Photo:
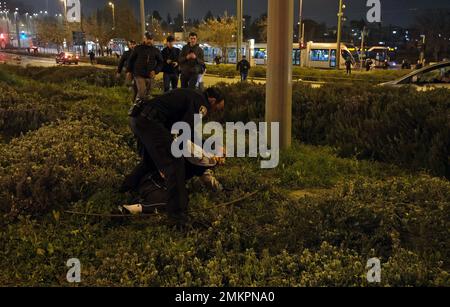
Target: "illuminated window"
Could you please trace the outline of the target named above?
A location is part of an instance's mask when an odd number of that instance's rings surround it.
[[[329,60],[329,50],[327,49],[314,49],[310,51],[310,60],[313,61],[317,61],[328,62]]]

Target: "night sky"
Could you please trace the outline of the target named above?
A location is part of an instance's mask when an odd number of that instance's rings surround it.
[[[411,25],[414,21],[415,16],[420,10],[432,8],[446,8],[450,9],[450,0],[381,0],[383,24],[387,24],[406,26]],[[235,13],[236,0],[186,0],[186,18],[203,18],[209,9],[216,15],[222,14],[226,10],[231,14]],[[336,24],[337,16],[338,0],[304,0],[304,17],[309,18],[332,25]],[[173,17],[182,11],[182,0],[145,0],[146,11],[158,10],[164,19],[169,12]],[[344,0],[347,6],[346,15],[351,19],[358,19],[365,18],[367,11],[366,4],[367,0]],[[267,12],[267,0],[244,0],[244,14],[252,16],[256,18],[261,14]],[[45,10],[48,2],[50,13],[60,12],[60,0],[15,0],[34,7],[38,10]],[[80,0],[84,11],[88,12],[94,8],[103,6],[110,0]],[[134,3],[137,10],[139,4],[139,0],[129,0]],[[298,0],[294,0],[296,4],[295,12],[298,12]]]

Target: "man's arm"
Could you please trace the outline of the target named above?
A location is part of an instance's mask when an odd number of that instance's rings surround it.
[[[129,53],[125,53],[121,56],[118,66],[117,72],[119,75],[122,71],[124,67],[126,62],[129,55]]]
[[[134,67],[137,57],[137,51],[138,50],[134,49],[130,56],[127,67],[127,73],[133,73],[134,69]]]
[[[164,64],[164,60],[162,56],[160,51],[159,50],[155,48],[156,52],[155,59],[156,60],[155,73],[157,74],[161,72],[163,68]]]
[[[199,49],[198,51],[197,60],[198,64],[203,65],[205,64],[204,56],[204,52],[199,46],[198,48]]]
[[[187,49],[185,45],[182,50],[179,57],[179,64],[182,65],[186,63],[187,61],[187,53],[188,47]]]

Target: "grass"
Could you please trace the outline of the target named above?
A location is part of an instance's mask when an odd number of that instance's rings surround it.
[[[8,84],[21,93],[32,92],[40,103],[64,104],[68,107],[59,114],[62,120],[51,120],[29,132],[25,131],[0,145],[0,211],[3,217],[0,221],[0,285],[31,286],[70,286],[66,280],[66,260],[79,257],[82,265],[82,286],[371,286],[366,279],[366,261],[377,256],[382,262],[382,286],[450,286],[448,244],[450,185],[448,181],[386,164],[338,158],[333,148],[294,144],[292,148],[282,153],[279,168],[272,170],[261,170],[257,159],[229,159],[226,165],[216,170],[217,176],[231,192],[213,194],[189,184],[191,217],[194,222],[181,231],[168,222],[164,214],[148,218],[117,219],[67,215],[66,210],[106,213],[128,200],[130,196],[117,193],[117,187],[124,174],[134,163],[136,156],[127,123],[128,93],[123,87],[101,87],[68,78],[65,85],[33,81],[25,76],[6,74],[0,69],[0,85]],[[53,205],[37,212],[21,211],[13,217],[8,210],[12,196],[29,200],[28,208],[37,209],[45,192]],[[259,191],[254,197],[235,205],[209,209],[211,205],[228,201],[254,191]],[[25,176],[21,189],[24,194],[17,194],[17,172]],[[45,173],[51,167],[58,171],[56,175]],[[74,188],[74,193],[69,195],[62,187]],[[44,194],[26,194],[28,188]],[[47,180],[54,182],[48,187]]]

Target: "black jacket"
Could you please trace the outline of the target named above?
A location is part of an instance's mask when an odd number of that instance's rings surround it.
[[[181,67],[181,73],[186,75],[193,74],[201,74],[202,70],[202,66],[205,64],[204,57],[204,53],[198,44],[192,47],[188,44],[183,47],[179,59],[180,69]],[[187,60],[186,58],[189,53],[194,53],[197,57],[194,61],[193,59]]]
[[[124,52],[119,61],[117,73],[121,73],[124,67],[126,68],[128,67],[128,63],[132,52],[132,50],[129,50]]]
[[[178,122],[187,122],[191,128],[192,136],[194,132],[194,115],[201,113],[206,117],[210,111],[210,105],[206,95],[200,91],[189,89],[176,89],[172,91],[155,98],[147,102],[141,114],[148,119],[157,121],[161,123],[169,130],[171,130],[173,125]]]
[[[246,60],[241,60],[237,65],[237,70],[238,70],[242,73],[247,73],[251,68],[251,67],[250,63]]]
[[[143,44],[136,47],[131,54],[129,59],[128,64],[127,72],[132,72],[135,77],[149,78],[151,70],[157,73],[161,72],[163,65],[163,59],[160,51],[156,47]]]
[[[179,72],[179,64],[176,68],[172,63],[174,62],[179,63],[180,51],[178,48],[173,47],[173,48],[166,47],[161,51],[164,62],[164,65],[162,71],[169,74],[174,74]],[[173,62],[170,64],[166,63],[169,59]]]

